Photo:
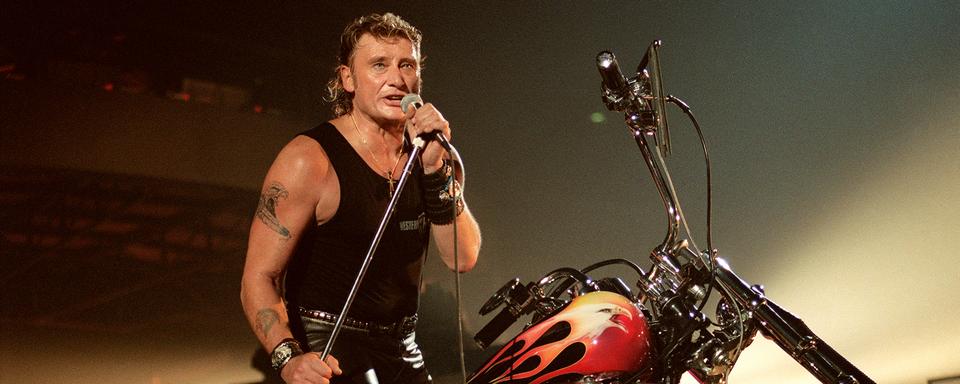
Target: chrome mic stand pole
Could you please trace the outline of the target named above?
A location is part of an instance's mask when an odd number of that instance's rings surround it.
[[[355,298],[361,283],[367,271],[391,217],[395,211],[396,205],[415,164],[419,157],[421,152],[426,144],[423,139],[418,137],[413,139],[414,148],[410,152],[397,186],[390,200],[376,232],[357,276],[345,302],[344,306],[337,319],[333,328],[329,339],[321,355],[321,360],[325,361],[326,357],[328,356],[337,337],[348,312]]]

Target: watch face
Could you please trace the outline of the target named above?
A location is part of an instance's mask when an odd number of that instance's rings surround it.
[[[273,353],[271,357],[271,363],[274,369],[278,369],[281,361],[282,361],[283,357],[285,354],[283,350],[283,346],[279,346],[281,347],[276,348]]]
[[[286,341],[277,346],[271,354],[271,362],[274,369],[279,371],[294,355],[294,354],[300,351],[298,345],[293,341]]]

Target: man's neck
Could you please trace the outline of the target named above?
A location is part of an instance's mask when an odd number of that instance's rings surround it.
[[[349,126],[351,125],[362,135],[370,141],[376,142],[379,145],[385,144],[389,150],[398,150],[402,144],[404,131],[404,126],[402,122],[391,121],[379,122],[372,119],[354,109],[350,112],[334,120],[342,119],[342,123]]]

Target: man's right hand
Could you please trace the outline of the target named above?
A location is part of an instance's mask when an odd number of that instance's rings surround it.
[[[310,352],[292,358],[285,364],[281,370],[281,376],[284,381],[289,384],[299,384],[303,383],[316,384],[329,384],[333,376],[343,374],[339,366],[338,360],[331,355],[328,355],[325,362],[320,359],[321,354],[316,352]]]

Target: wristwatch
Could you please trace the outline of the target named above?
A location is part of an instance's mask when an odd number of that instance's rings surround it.
[[[273,350],[271,354],[271,363],[274,370],[280,372],[284,366],[288,363],[290,359],[296,356],[302,355],[303,351],[296,339],[288,338],[281,341]]]

